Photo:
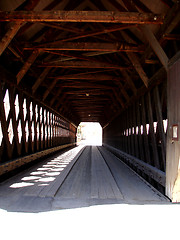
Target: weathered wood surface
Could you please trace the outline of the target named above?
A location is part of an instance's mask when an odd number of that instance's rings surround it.
[[[116,69],[124,70],[130,68],[126,66],[121,66],[109,64],[101,62],[96,62],[90,61],[92,62],[84,61],[79,62],[73,61],[67,61],[69,62],[46,63],[38,66],[41,67],[48,67],[65,68],[95,68]]]
[[[56,154],[50,157],[46,160],[0,184],[0,207],[9,211],[26,211],[35,212],[51,210],[63,208],[67,208],[87,206],[99,204],[128,203],[168,203],[167,199],[143,180],[133,171],[111,153],[103,147],[88,146],[86,147],[79,146],[61,154]]]
[[[15,22],[96,22],[117,23],[121,23],[148,24],[163,24],[163,17],[160,15],[151,13],[121,12],[115,11],[117,12],[111,11],[100,11],[102,12],[96,11],[59,11],[54,11],[10,11],[12,12],[4,11],[0,11],[0,21]]]
[[[180,147],[180,129],[179,131],[180,125],[180,96],[179,92],[180,84],[180,57],[178,60],[173,63],[172,64],[169,69],[168,76],[168,122],[167,145],[167,149],[166,172],[167,176],[166,181],[166,192],[167,196],[175,202],[180,202]],[[176,140],[173,140],[173,125],[177,125],[178,126],[178,130],[177,134],[178,136]]]
[[[169,60],[166,54],[162,48],[158,41],[152,32],[148,27],[144,26],[142,26],[141,29],[143,32],[143,33],[147,39],[152,48],[159,59],[166,70],[167,72],[168,66],[168,62]]]
[[[147,174],[150,177],[159,183],[163,186],[165,186],[165,172],[162,171],[142,161],[137,158],[130,155],[115,148],[107,145],[108,144],[104,144],[104,146],[108,148],[108,149],[119,157],[127,163],[129,163],[136,167],[138,169],[136,170],[141,170],[142,172]]]
[[[36,160],[42,157],[48,156],[48,155],[56,152],[63,149],[74,146],[76,144],[74,143],[69,143],[71,144],[67,144],[52,148],[37,152],[38,153],[31,154],[27,156],[21,157],[5,163],[0,164],[0,175],[2,175],[12,171],[26,164]]]
[[[99,43],[93,42],[70,42],[56,41],[52,43],[51,43],[35,45],[36,46],[31,46],[30,44],[24,47],[25,50],[32,50],[51,51],[86,51],[105,52],[143,52],[143,50],[141,46],[135,46],[131,44],[126,44],[117,42],[113,43],[108,43],[104,42]]]

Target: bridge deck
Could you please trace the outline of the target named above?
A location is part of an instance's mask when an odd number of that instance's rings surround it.
[[[35,212],[69,208],[81,207],[102,204],[118,204],[122,203],[131,204],[139,204],[168,203],[167,199],[148,184],[122,162],[103,147],[88,146],[86,147],[79,146],[64,153],[54,155],[23,172],[0,184],[0,208],[10,211]]]

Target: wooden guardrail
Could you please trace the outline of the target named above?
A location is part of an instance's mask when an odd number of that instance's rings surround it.
[[[18,168],[26,164],[48,155],[54,153],[58,151],[75,145],[77,143],[69,143],[71,144],[67,144],[51,148],[38,152],[22,157],[16,159],[0,164],[0,176],[5,174]]]
[[[139,170],[146,174],[157,182],[163,186],[165,186],[165,182],[166,178],[165,172],[162,171],[153,166],[150,165],[137,158],[122,151],[109,145],[105,144],[102,145],[107,148],[107,149],[118,157],[122,160],[129,165],[130,164],[131,164]]]

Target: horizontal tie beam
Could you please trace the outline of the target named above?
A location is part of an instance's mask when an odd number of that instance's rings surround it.
[[[93,22],[112,23],[116,23],[137,24],[163,24],[163,16],[161,15],[150,13],[125,12],[111,11],[60,11],[56,10],[58,11],[0,11],[0,21],[15,22]]]

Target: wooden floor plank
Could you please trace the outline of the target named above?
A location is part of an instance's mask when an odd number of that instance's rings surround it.
[[[86,167],[89,157],[90,150],[87,146],[86,148],[82,154],[81,156],[73,167],[70,174],[67,177],[61,188],[59,190],[56,195],[57,198],[76,198],[80,197],[80,193],[82,190],[84,183],[84,173],[86,177],[87,176]]]
[[[98,147],[93,147],[92,150],[92,161],[94,161],[94,167],[96,172],[97,180],[96,185],[98,186],[99,192],[99,198],[103,198],[104,199],[106,198],[123,199],[123,197],[120,190],[117,185],[107,165],[102,156],[97,148]],[[93,188],[93,185],[92,186]]]
[[[99,190],[98,184],[99,180],[98,178],[97,165],[96,156],[96,152],[92,150],[91,166],[91,198],[98,198],[99,196],[99,192],[98,188]]]
[[[68,151],[66,155],[66,153],[61,156],[56,155],[55,159],[51,158],[50,158],[48,162],[47,162],[39,168],[34,170],[35,171],[31,173],[31,175],[36,176],[40,176],[41,178],[36,181],[34,181],[34,185],[29,189],[28,188],[25,194],[27,196],[33,196],[37,197],[39,196],[43,197],[48,196],[52,196],[56,192],[60,185],[64,180],[64,179],[70,170],[72,166],[77,159],[74,159],[75,157],[79,153],[80,149],[81,148],[76,148],[78,149],[73,149]],[[54,176],[55,172],[56,174],[56,169],[62,169],[63,163],[65,167],[66,166],[63,170],[59,170],[62,172],[59,176]],[[66,159],[69,159],[66,165],[66,163],[65,163]]]
[[[161,201],[165,201],[166,198],[160,193],[150,185],[138,175],[117,157],[103,147],[102,146],[101,151],[102,153],[107,162],[108,165],[112,172],[118,186],[120,188],[123,195],[124,199],[127,203],[132,202],[142,202],[146,203],[150,201],[155,202]]]
[[[103,147],[88,146],[83,149],[81,148],[75,148],[63,154],[57,154],[50,157],[42,163],[39,163],[35,166],[19,174],[0,184],[0,208],[2,207],[7,210],[12,211],[46,211],[62,208],[67,208],[87,206],[101,204],[136,203],[166,203],[168,202],[166,198],[143,180],[138,175],[119,159]],[[44,181],[47,177],[54,180],[48,182]],[[58,175],[55,174],[65,167],[63,171]]]
[[[82,149],[78,149],[72,157],[71,155],[72,160],[64,169],[56,179],[56,180],[50,183],[49,186],[43,189],[38,196],[43,197],[54,197],[58,190],[61,186],[67,176],[70,172],[74,165],[81,155],[84,150],[84,148],[80,148]],[[78,155],[75,155],[76,154]]]

